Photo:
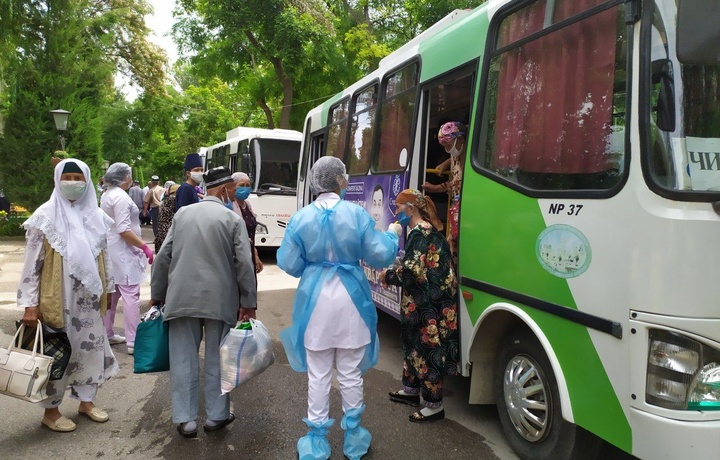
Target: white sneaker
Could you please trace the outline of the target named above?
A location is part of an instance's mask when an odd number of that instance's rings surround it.
[[[128,343],[127,347],[127,351],[129,355],[133,355],[134,353],[134,344],[132,344]]]
[[[113,336],[108,338],[110,344],[113,345],[125,343],[126,340],[124,336],[116,335]]]

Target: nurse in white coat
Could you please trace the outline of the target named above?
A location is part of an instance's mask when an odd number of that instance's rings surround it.
[[[304,420],[310,429],[309,434],[298,441],[298,453],[301,460],[330,458],[330,446],[325,436],[333,421],[329,416],[329,396],[333,366],[336,365],[344,415],[341,425],[345,430],[344,453],[349,459],[359,459],[367,452],[371,439],[370,433],[360,425],[360,416],[364,411],[362,374],[377,363],[379,343],[377,336],[377,312],[371,297],[370,286],[359,263],[361,259],[370,266],[379,270],[392,264],[398,248],[398,232],[394,223],[392,231],[380,232],[374,229],[375,221],[365,209],[342,199],[347,185],[345,165],[336,157],[323,157],[316,162],[310,172],[311,187],[318,196],[315,202],[300,210],[290,221],[277,256],[278,266],[292,276],[302,277],[294,301],[292,326],[282,331],[280,335],[293,370],[308,373],[308,414]]]
[[[151,249],[141,238],[139,211],[127,192],[132,183],[131,167],[124,163],[114,163],[108,168],[104,177],[104,182],[107,187],[101,198],[101,208],[114,222],[108,234],[107,241],[108,247],[107,251],[112,262],[116,288],[106,314],[103,319],[110,344],[118,344],[127,340],[127,349],[129,354],[133,354],[136,331],[140,318],[140,285],[144,281],[147,262],[152,263],[154,257]],[[123,310],[125,337],[115,334],[113,326],[118,303],[121,296],[123,300]]]

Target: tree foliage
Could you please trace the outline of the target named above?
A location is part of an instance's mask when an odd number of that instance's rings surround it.
[[[47,199],[53,186],[49,158],[60,145],[49,110],[60,108],[72,111],[65,137],[67,153],[88,162],[97,181],[103,161],[130,163],[136,178],[144,182],[153,173],[165,180],[184,180],[183,156],[223,140],[227,131],[238,126],[302,129],[307,111],[374,69],[385,56],[453,10],[477,6],[467,0],[208,0],[177,0],[174,35],[182,56],[173,69],[177,86],[168,85],[165,53],[148,40],[149,31],[144,19],[150,10],[147,0],[0,0],[0,188],[4,188],[10,199],[32,209]],[[141,95],[131,102],[114,87],[119,72],[141,90]]]
[[[33,208],[46,200],[52,188],[52,177],[49,159],[58,144],[50,109],[63,108],[72,112],[65,137],[67,150],[71,155],[87,162],[93,171],[99,172],[104,153],[105,129],[112,125],[108,110],[118,101],[113,79],[117,70],[125,70],[132,79],[149,92],[163,92],[164,56],[160,49],[146,40],[149,32],[143,18],[149,7],[143,0],[37,0],[21,2],[3,0],[0,11],[11,12],[10,28],[4,29],[0,37],[3,51],[14,50],[0,57],[0,96],[4,126],[0,140],[0,183],[12,200]]]

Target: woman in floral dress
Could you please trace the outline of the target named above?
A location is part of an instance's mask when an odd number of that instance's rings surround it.
[[[457,374],[458,343],[456,294],[457,286],[448,242],[440,231],[443,225],[438,218],[432,200],[425,198],[420,191],[408,189],[400,193],[396,200],[398,222],[409,228],[404,257],[399,267],[383,271],[379,278],[386,284],[403,287],[401,311],[401,328],[404,356],[402,381],[404,389],[389,393],[391,401],[414,405],[419,405],[421,395],[425,405],[408,418],[413,422],[429,422],[443,419],[445,414],[442,404],[444,376]]]
[[[38,208],[24,224],[27,241],[24,266],[17,295],[17,305],[25,309],[23,324],[35,327],[39,318],[48,332],[61,330],[67,334],[72,347],[70,361],[62,378],[58,380],[50,380],[47,387],[48,398],[39,403],[45,410],[42,423],[53,431],[66,432],[75,430],[75,423],[60,413],[59,408],[67,387],[71,388],[71,398],[80,400],[78,412],[96,422],[102,423],[108,420],[108,414],[94,405],[99,386],[118,372],[118,364],[111,350],[101,316],[106,312],[109,293],[115,291],[111,267],[106,251],[107,236],[112,220],[98,207],[95,187],[91,181],[89,167],[82,161],[67,158],[56,165],[54,173],[55,188],[49,200]]]

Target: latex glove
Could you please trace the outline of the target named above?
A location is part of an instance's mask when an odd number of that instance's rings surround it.
[[[144,253],[148,259],[149,264],[152,264],[154,259],[154,255],[152,251],[146,243],[145,242],[141,248]]]
[[[388,232],[389,231],[395,232],[398,236],[399,238],[402,234],[402,227],[399,223],[395,222],[396,223],[391,223],[388,228]]]

